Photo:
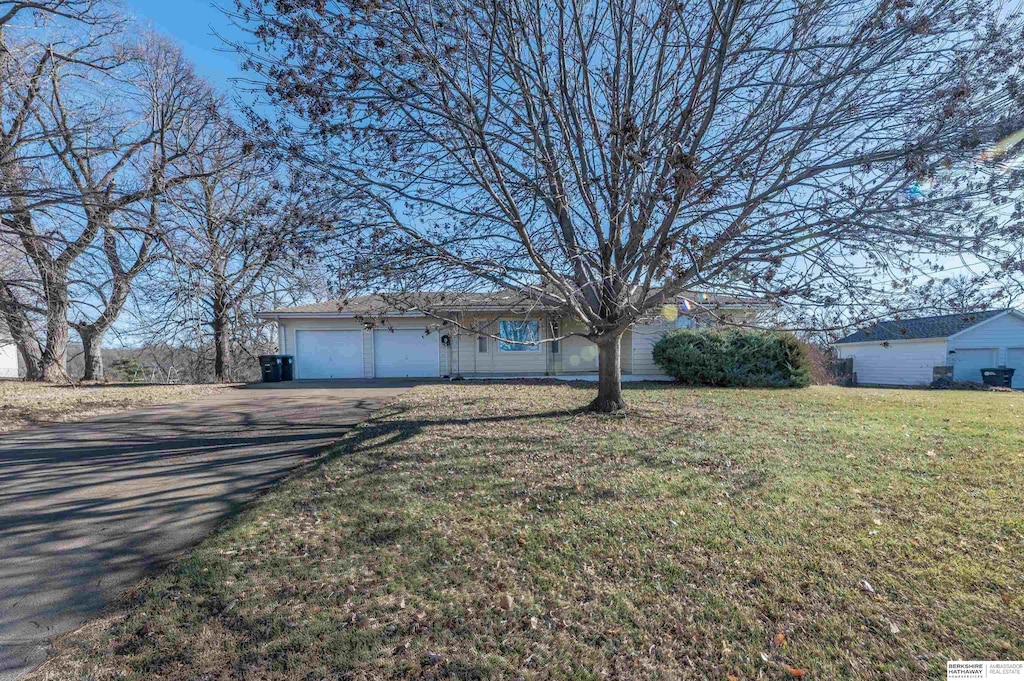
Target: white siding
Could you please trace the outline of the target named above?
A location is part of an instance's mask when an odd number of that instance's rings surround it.
[[[536,352],[520,351],[500,351],[496,338],[488,337],[486,343],[486,352],[480,353],[478,347],[478,339],[480,334],[462,331],[453,343],[452,359],[453,373],[464,375],[544,375],[548,370],[548,354],[550,350],[550,343],[541,343]],[[540,339],[550,338],[549,327],[542,318],[519,315],[466,315],[461,321],[461,325],[470,329],[479,329],[482,334],[496,335],[500,334],[500,320],[507,319],[539,321]]]
[[[538,352],[515,352],[501,351],[498,345],[499,341],[492,337],[486,338],[486,352],[479,352],[479,334],[461,330],[453,342],[451,353],[453,372],[466,376],[494,375],[499,376],[597,373],[597,345],[579,335],[562,338],[560,352],[551,354],[551,343],[541,343]],[[462,326],[471,329],[479,329],[482,334],[499,335],[501,319],[526,319],[521,315],[467,315],[459,321]],[[627,330],[623,336],[621,346],[621,371],[627,374],[632,372],[632,330]],[[580,331],[584,328],[578,322],[562,319],[560,323],[560,335]],[[528,318],[540,322],[540,336],[542,340],[551,339],[551,330],[546,319],[534,317]]]
[[[580,336],[570,336],[561,340],[561,371],[567,373],[579,373],[598,372],[598,357],[599,353],[597,345],[587,339]],[[584,332],[586,327],[578,321],[566,319],[561,322],[561,333]]]
[[[18,378],[18,366],[17,349],[13,342],[0,337],[0,378]]]
[[[598,369],[598,361],[599,351],[597,345],[582,336],[570,336],[561,340],[561,347],[558,372],[567,374],[574,373],[596,373]],[[626,330],[623,335],[620,346],[620,366],[623,374],[632,374],[632,330]],[[585,326],[576,320],[566,319],[561,321],[561,333],[585,332]]]
[[[997,352],[996,361],[996,366],[1008,366],[1008,348],[1024,346],[1024,320],[1016,314],[1013,313],[986,321],[948,339],[949,349],[956,351],[962,348],[995,348]]]
[[[653,360],[653,347],[663,335],[674,329],[676,325],[659,320],[644,324],[638,324],[633,327],[631,336],[632,362],[632,373],[639,375],[660,376],[666,375]]]
[[[449,326],[443,326],[436,319],[425,317],[395,317],[387,321],[395,329],[432,329],[439,342],[447,334],[452,344],[440,346],[440,375],[485,375],[506,376],[587,373],[597,372],[597,347],[585,338],[575,336],[562,339],[560,353],[552,354],[550,343],[541,343],[539,352],[502,352],[496,339],[488,337],[486,352],[478,352],[478,333]],[[633,326],[623,334],[621,349],[621,366],[624,374],[652,375],[661,376],[666,375],[653,363],[652,347],[662,336],[676,326],[660,320]],[[363,328],[363,323],[357,319],[305,318],[294,317],[279,320],[279,345],[281,353],[294,354],[296,331],[315,329],[354,330]],[[541,340],[550,338],[550,327],[543,316],[484,314],[465,314],[457,320],[464,329],[480,329],[483,334],[499,334],[499,322],[503,319],[528,319],[540,321]],[[363,329],[363,374],[365,378],[374,378],[374,347],[372,331]],[[560,321],[562,334],[582,328],[571,320]]]
[[[885,344],[878,342],[841,344],[837,346],[840,358],[853,357],[853,370],[856,374],[858,383],[870,385],[926,385],[932,381],[934,366],[946,364],[946,344],[944,339],[937,340],[895,341]]]

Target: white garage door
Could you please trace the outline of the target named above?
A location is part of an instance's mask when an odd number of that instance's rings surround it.
[[[1008,352],[1007,367],[1012,368],[1016,370],[1012,380],[1012,388],[1024,390],[1024,347],[1021,348],[1009,348]]]
[[[330,378],[363,378],[363,351],[362,332],[353,330],[297,330],[295,345],[296,378],[301,379]]]
[[[997,360],[997,350],[993,348],[955,348],[954,361],[954,379],[977,382],[982,382],[981,369],[995,367]]]
[[[426,334],[420,329],[403,329],[391,331],[377,329],[373,333],[375,377],[435,377],[439,375],[439,345],[437,333]]]

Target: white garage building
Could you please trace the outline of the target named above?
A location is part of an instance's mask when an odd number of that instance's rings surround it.
[[[1024,313],[1014,309],[1003,309],[964,314],[957,314],[881,322],[843,338],[836,345],[840,358],[852,358],[858,385],[903,386],[928,385],[933,379],[933,367],[952,366],[954,380],[981,382],[981,369],[1000,367],[1016,368],[1012,383],[1015,389],[1024,389]]]
[[[15,344],[2,324],[0,324],[0,378],[17,378],[19,375],[18,366],[17,349]]]
[[[373,295],[263,312],[258,317],[278,323],[278,352],[295,356],[295,379],[438,377],[448,376],[479,377],[575,375],[597,374],[598,347],[580,334],[582,327],[564,312],[526,299],[513,292],[469,293],[422,292],[391,296]],[[705,309],[714,308],[716,318],[745,323],[753,321],[763,305],[758,301],[723,298],[709,294],[689,294],[700,301],[700,305],[680,295],[676,320],[668,321],[663,310],[654,317],[638,321],[623,333],[620,360],[623,374],[649,377],[664,376],[653,360],[652,347],[664,333],[685,324],[709,323]],[[421,311],[432,307],[434,314]]]

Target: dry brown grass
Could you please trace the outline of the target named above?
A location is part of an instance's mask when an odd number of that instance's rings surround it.
[[[1024,653],[1024,395],[813,388],[801,391],[679,389],[671,386],[629,385],[625,393],[634,410],[625,418],[575,412],[592,397],[592,386],[464,384],[416,388],[352,433],[321,468],[281,486],[162,575],[145,584],[111,615],[64,639],[37,679],[781,679],[943,679],[946,659],[1022,659]]]
[[[0,433],[11,432],[32,426],[81,420],[100,415],[115,413],[150,405],[186,401],[217,392],[229,386],[209,384],[192,385],[106,384],[85,384],[78,386],[0,380]]]

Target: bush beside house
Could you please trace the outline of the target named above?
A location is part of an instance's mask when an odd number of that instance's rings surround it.
[[[733,329],[727,330],[685,329],[671,332],[656,343],[653,350],[654,360],[667,374],[689,385],[733,387],[771,387],[775,388],[806,387],[811,384],[811,368],[809,359],[801,343],[793,335],[775,332]]]

